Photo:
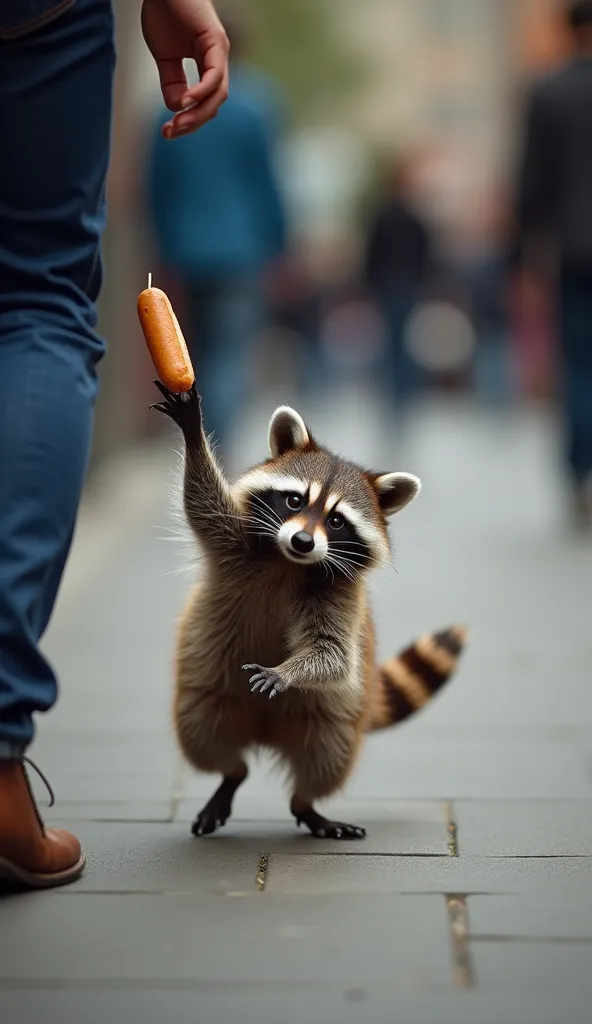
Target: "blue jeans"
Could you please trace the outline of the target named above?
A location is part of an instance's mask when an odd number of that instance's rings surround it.
[[[563,366],[563,399],[567,438],[566,453],[568,464],[575,482],[583,482],[592,472],[592,270],[588,273],[563,273],[560,294],[561,334],[561,354]]]
[[[57,697],[56,676],[37,646],[50,619],[70,547],[87,466],[91,437],[93,405],[97,391],[97,366],[105,347],[96,333],[96,302],[102,281],[100,242],[105,216],[105,184],[109,155],[114,42],[110,0],[28,0],[0,0],[0,107],[2,111],[3,156],[0,162],[0,757],[19,756],[34,738],[33,713],[50,709]]]

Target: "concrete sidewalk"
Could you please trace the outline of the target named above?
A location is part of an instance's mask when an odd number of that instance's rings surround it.
[[[319,842],[295,830],[280,783],[262,762],[236,797],[235,816],[220,834],[197,841],[189,835],[189,822],[216,782],[193,774],[180,762],[170,729],[171,660],[174,623],[192,576],[171,572],[183,564],[178,544],[168,542],[167,494],[177,462],[171,443],[126,462],[85,516],[46,648],[63,673],[60,705],[42,721],[32,754],[55,785],[58,807],[45,816],[78,832],[89,855],[88,871],[76,885],[52,893],[8,896],[0,902],[0,1021],[60,1020],[61,1024],[141,1019],[145,1022],[373,1022],[460,1024],[589,1024],[592,993],[592,544],[564,536],[553,424],[534,412],[509,413],[500,422],[470,406],[430,402],[419,412],[391,468],[415,471],[425,479],[421,498],[392,523],[398,572],[376,576],[374,601],[382,656],[422,631],[466,620],[473,641],[455,681],[427,712],[400,729],[371,738],[347,793],[327,808],[369,828],[366,842]],[[352,456],[379,464],[389,453],[379,446],[380,416],[345,395],[323,412],[305,408],[318,435]],[[273,403],[264,403],[244,426],[244,460],[257,459],[265,452],[265,428]]]

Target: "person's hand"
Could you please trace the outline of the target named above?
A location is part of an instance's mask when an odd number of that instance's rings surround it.
[[[163,134],[169,140],[196,130],[215,116],[228,94],[228,64],[229,42],[211,0],[144,0],[141,19],[144,39],[156,62],[164,101],[168,109],[177,114],[163,126]],[[196,62],[200,77],[198,85],[189,87],[183,64],[183,58],[192,58]]]

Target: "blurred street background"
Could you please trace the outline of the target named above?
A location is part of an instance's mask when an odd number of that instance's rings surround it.
[[[170,292],[194,357],[211,429],[228,455],[238,419],[269,386],[289,402],[319,390],[327,399],[344,384],[364,379],[387,404],[386,432],[421,392],[469,396],[503,415],[509,404],[552,408],[559,384],[556,369],[556,311],[544,281],[509,263],[526,91],[532,78],[562,60],[566,47],[561,4],[551,0],[372,0],[363,5],[349,0],[258,0],[220,5],[234,45],[230,100],[213,124],[173,148],[158,140],[163,114],[155,71],[137,29],[138,1],[118,2],[119,67],[101,320],[111,351],[102,368],[102,393],[97,414],[94,465],[128,444],[152,438],[162,426],[149,415],[151,369],[137,322],[135,299],[152,271],[154,282]]]
[[[560,66],[569,50],[560,1],[534,0],[239,0],[219,4],[234,45],[230,100],[214,122],[192,138],[164,143],[157,76],[138,29],[140,0],[117,0],[119,58],[101,325],[110,350],[102,365],[93,463],[74,551],[45,646],[63,681],[59,706],[39,724],[34,754],[57,789],[56,821],[68,821],[88,847],[89,871],[70,891],[7,901],[3,919],[14,936],[0,970],[8,1021],[55,1012],[64,1022],[126,1019],[140,1009],[145,1020],[373,1020],[586,1024],[589,1020],[592,952],[592,717],[590,614],[592,548],[567,465],[557,303],[547,277],[516,258],[517,210],[528,91],[533,79]],[[277,403],[295,405],[321,440],[376,468],[416,472],[425,482],[421,498],[393,522],[396,569],[373,582],[381,654],[388,654],[424,630],[467,621],[473,638],[458,678],[428,712],[399,732],[372,739],[341,805],[369,828],[365,849],[297,840],[279,784],[259,765],[237,799],[237,821],[201,846],[189,837],[189,822],[214,783],[182,767],[170,729],[171,663],[175,622],[192,578],[190,553],[177,540],[167,511],[178,476],[180,441],[166,422],[150,411],[154,375],[137,321],[136,301],[150,271],[175,306],[194,360],[208,428],[215,432],[225,468],[233,474],[265,456],[268,419]],[[260,854],[270,855],[265,887],[257,889]]]

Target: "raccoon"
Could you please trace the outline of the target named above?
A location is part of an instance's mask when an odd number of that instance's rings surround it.
[[[423,708],[454,672],[465,643],[466,629],[460,625],[422,638],[378,668],[375,661],[375,635],[368,594],[367,574],[390,558],[386,521],[420,493],[420,480],[411,474],[370,472],[318,445],[299,413],[285,405],[275,410],[269,425],[269,457],[230,485],[222,474],[203,429],[200,398],[195,388],[179,396],[155,381],[164,399],[153,407],[173,419],[184,435],[185,449],[183,511],[204,555],[204,576],[192,590],[181,617],[177,641],[174,722],[182,754],[197,771],[221,774],[223,782],[193,822],[192,831],[197,837],[213,832],[230,818],[234,793],[247,777],[246,752],[260,747],[273,751],[292,776],[291,814],[317,838],[364,838],[365,828],[324,818],[313,804],[341,790],[351,773],[366,734],[399,723]]]

